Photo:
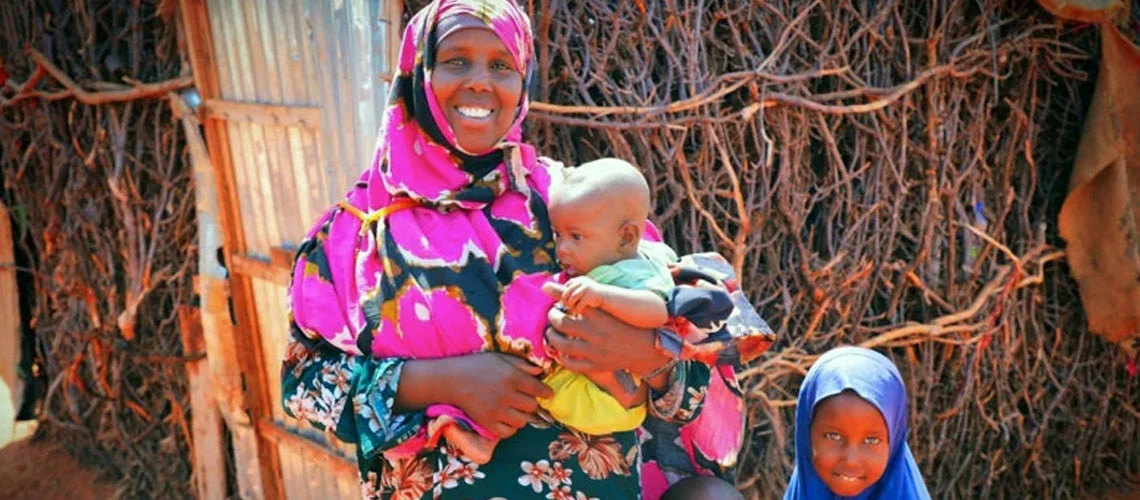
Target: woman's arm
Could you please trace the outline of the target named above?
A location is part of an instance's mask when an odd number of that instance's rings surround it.
[[[342,441],[358,444],[367,456],[395,447],[418,433],[425,420],[422,410],[432,404],[452,404],[461,408],[475,421],[502,438],[508,437],[527,422],[527,415],[537,407],[535,397],[550,397],[550,390],[535,377],[541,370],[518,358],[491,353],[482,353],[443,360],[404,360],[396,358],[379,359],[350,355],[327,344],[294,338],[290,343],[283,365],[282,386],[286,414],[307,421],[319,430],[331,430]]]
[[[345,442],[357,444],[361,453],[367,458],[394,447],[416,435],[424,423],[424,412],[397,413],[391,409],[404,362],[398,359],[375,360],[349,354],[324,343],[308,341],[294,337],[289,344],[282,368],[282,392],[285,412],[292,417],[308,422],[317,429],[332,431],[337,438]]]
[[[434,403],[451,404],[464,410],[475,422],[504,438],[527,422],[527,414],[537,407],[536,396],[546,397],[550,390],[535,377],[539,370],[520,360],[513,361],[501,355],[481,353],[444,360],[406,360],[398,358],[374,358],[368,353],[360,353],[356,339],[367,323],[360,308],[354,270],[359,249],[360,221],[349,213],[334,209],[318,224],[298,250],[289,295],[292,339],[283,362],[282,383],[285,410],[297,419],[307,420],[319,429],[330,429],[343,441],[356,443],[365,458],[399,445],[420,432],[426,420],[423,409]]]
[[[661,418],[683,423],[698,417],[709,380],[710,368],[702,363],[693,361],[678,361],[657,346],[658,332],[632,327],[599,310],[587,310],[577,317],[571,317],[553,308],[548,316],[552,327],[547,333],[548,345],[559,353],[559,362],[569,370],[579,373],[627,371],[644,379],[653,391],[650,396],[654,413]]]
[[[402,379],[394,403],[395,411],[419,411],[433,404],[449,404],[460,408],[473,420],[501,438],[507,438],[528,422],[529,416],[538,407],[537,398],[550,398],[552,390],[540,381],[541,368],[515,356],[493,353],[477,353],[453,358],[430,360],[410,360],[405,362]]]

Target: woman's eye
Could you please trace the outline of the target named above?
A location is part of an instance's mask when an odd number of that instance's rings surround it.
[[[492,69],[499,71],[512,71],[515,69],[511,65],[503,61],[496,61],[492,63]]]
[[[868,437],[863,441],[867,444],[872,445],[876,445],[880,443],[881,442],[880,438],[876,437]]]
[[[455,67],[461,67],[467,63],[463,58],[456,57],[449,59],[445,60],[442,64],[446,66]]]
[[[581,234],[578,234],[576,233],[571,235],[574,240],[577,241],[581,241],[583,238]]]
[[[838,433],[834,432],[828,432],[824,434],[824,437],[829,440],[835,441],[839,441],[842,439],[840,435]]]

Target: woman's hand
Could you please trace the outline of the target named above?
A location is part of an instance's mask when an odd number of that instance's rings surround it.
[[[572,317],[553,307],[547,315],[552,327],[547,331],[546,340],[557,361],[568,370],[578,373],[610,372],[627,370],[636,375],[643,376],[667,364],[671,359],[656,349],[656,334],[651,330],[635,328],[597,309],[587,309],[578,316]],[[665,384],[664,376],[648,381],[651,387],[661,389]]]
[[[549,398],[554,393],[538,377],[542,371],[539,367],[519,357],[504,354],[487,352],[446,359],[449,367],[444,378],[446,383],[445,391],[447,402],[460,408],[473,420],[501,438],[507,438],[528,422],[538,405],[536,398]]]

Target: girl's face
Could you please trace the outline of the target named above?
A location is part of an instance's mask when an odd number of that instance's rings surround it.
[[[455,135],[459,147],[468,153],[478,155],[489,152],[508,132],[515,118],[522,95],[523,78],[520,69],[515,67],[512,56],[497,35],[489,29],[469,28],[450,33],[438,46],[431,79],[434,95]]]
[[[883,475],[888,462],[890,449],[888,429],[882,415],[873,405],[852,392],[846,391],[837,395],[829,397],[817,405],[811,426],[812,464],[821,479],[834,494],[842,496],[855,496],[874,484]]]

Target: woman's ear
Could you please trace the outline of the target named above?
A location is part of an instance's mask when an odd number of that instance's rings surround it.
[[[625,253],[635,251],[642,238],[643,226],[631,221],[625,221],[619,228],[619,250]]]

